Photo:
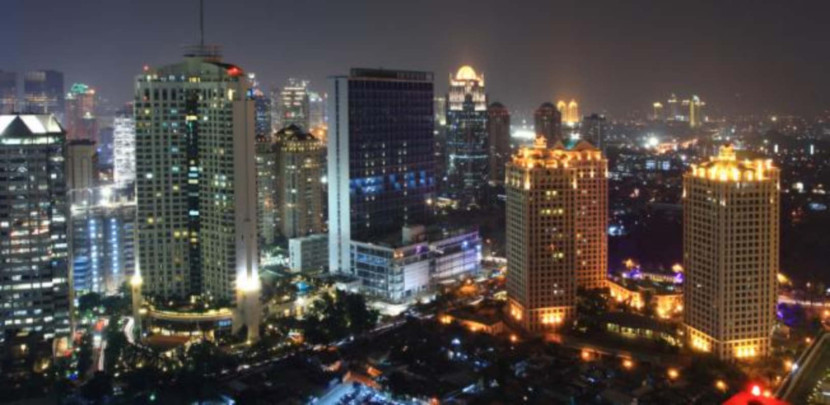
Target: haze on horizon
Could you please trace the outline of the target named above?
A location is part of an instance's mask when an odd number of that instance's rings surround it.
[[[830,10],[830,3],[823,1],[798,2],[716,1],[685,2],[644,0],[635,2],[522,0],[513,4],[503,1],[335,1],[246,0],[235,2],[206,0],[206,40],[222,46],[225,59],[257,74],[264,86],[281,85],[288,76],[311,79],[313,89],[324,90],[326,76],[346,73],[350,67],[380,67],[434,71],[436,75],[436,94],[444,92],[448,75],[466,63],[485,74],[490,100],[503,102],[510,110],[526,114],[541,103],[563,98],[579,100],[584,113],[601,112],[617,117],[648,110],[653,101],[664,100],[672,92],[683,98],[695,93],[707,102],[709,114],[775,113],[816,114],[830,106],[830,32],[824,19]],[[183,46],[198,42],[198,0],[75,0],[5,0],[5,21],[0,27],[0,69],[20,72],[33,69],[63,70],[67,87],[76,81],[92,85],[115,106],[132,99],[135,76],[144,64],[161,65],[179,61]]]

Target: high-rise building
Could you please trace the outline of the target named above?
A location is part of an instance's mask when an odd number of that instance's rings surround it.
[[[115,294],[133,273],[135,266],[135,245],[134,232],[136,208],[135,201],[130,195],[130,190],[123,194],[109,187],[100,187],[95,189],[79,190],[85,197],[71,205],[70,229],[72,233],[71,246],[73,266],[72,270],[73,287],[76,292],[94,292],[102,294]]]
[[[135,182],[136,172],[136,126],[132,111],[130,107],[129,112],[117,114],[114,119],[113,128],[113,177],[115,185],[120,188],[130,187]]]
[[[581,138],[587,141],[601,150],[605,150],[604,138],[607,136],[607,131],[608,129],[606,119],[604,115],[593,113],[582,118],[581,133],[582,133]]]
[[[605,234],[607,211],[607,181],[605,175],[607,163],[598,150],[585,141],[548,148],[544,137],[538,137],[534,145],[520,149],[507,166],[506,192],[507,196],[506,224],[507,228],[508,298],[507,312],[514,321],[530,331],[542,331],[556,328],[574,316],[577,286],[601,287],[604,283],[607,249]]]
[[[320,128],[324,128],[327,126],[326,109],[326,94],[317,92],[309,91],[309,123],[310,127],[309,130]]]
[[[240,305],[241,312],[256,294],[259,285],[256,229],[255,110],[254,101],[249,98],[250,82],[240,67],[221,61],[217,48],[197,45],[180,63],[159,67],[147,67],[136,79],[134,114],[136,122],[136,176],[138,257],[143,292],[153,297],[165,299],[184,298],[197,294]]]
[[[423,222],[427,213],[427,200],[432,197],[435,185],[434,175],[433,108],[433,74],[428,72],[367,69],[352,69],[350,76],[338,76],[330,79],[329,103],[328,168],[330,271],[351,273],[350,252],[350,240],[370,241],[371,237],[395,230],[406,224]]]
[[[676,95],[673,92],[667,101],[669,114],[668,120],[677,121],[682,120],[682,115],[680,111],[680,107],[678,99]]]
[[[17,102],[18,97],[17,92],[17,72],[0,71],[0,114],[11,114],[16,111],[18,107]]]
[[[260,250],[274,245],[276,239],[278,208],[276,203],[277,181],[277,152],[273,136],[257,135],[256,142],[257,199],[257,230]]]
[[[664,119],[664,107],[662,103],[658,102],[654,102],[653,105],[653,109],[652,120],[657,121],[663,121]]]
[[[0,200],[0,259],[0,320],[0,340],[4,338],[6,330],[17,329],[42,333],[45,339],[70,332],[70,300],[67,247],[67,201],[64,154],[65,133],[53,115],[1,115],[0,120],[0,169],[4,174],[0,180],[3,196]]]
[[[536,136],[544,136],[550,146],[562,139],[562,113],[555,108],[553,104],[549,102],[545,102],[534,112],[534,128]]]
[[[273,101],[278,103],[278,112],[279,116],[277,121],[279,129],[287,127],[291,125],[296,125],[307,131],[310,127],[310,99],[308,89],[309,81],[290,78],[280,92],[280,99]]]
[[[505,175],[505,165],[510,159],[511,154],[510,135],[510,114],[507,108],[499,102],[494,102],[488,108],[487,130],[489,141],[489,165],[490,181],[503,184]]]
[[[567,103],[563,100],[560,100],[557,104],[557,109],[561,115],[561,122],[564,124],[572,127],[577,125],[581,122],[581,118],[579,110],[579,106],[577,102],[573,99]]]
[[[87,140],[79,140],[66,143],[66,172],[65,174],[68,190],[86,190],[96,186],[96,156],[96,151],[94,142]],[[72,202],[77,201],[73,195]]]
[[[683,176],[683,241],[685,278],[684,283],[684,320],[689,341],[693,348],[714,354],[721,359],[751,358],[770,354],[770,337],[776,322],[777,282],[779,255],[780,171],[767,160],[739,160],[730,145],[721,148],[718,155],[699,165],[695,165]]]
[[[487,114],[487,96],[485,90],[484,74],[478,75],[471,66],[462,66],[454,76],[450,75],[450,84],[446,104],[446,157],[449,182],[446,189],[465,203],[477,203],[481,191],[486,185],[489,179],[488,144],[488,136],[486,128]]]
[[[255,134],[258,136],[268,136],[269,138],[272,133],[271,98],[262,91],[254,73],[249,73],[248,77],[251,82],[252,86],[249,92],[249,98],[254,99],[255,113]]]
[[[702,107],[706,105],[704,104],[697,95],[693,95],[691,99],[684,101],[684,104],[688,104],[689,108],[689,126],[692,128],[697,128],[702,124],[703,120],[702,111]]]
[[[96,100],[95,90],[84,84],[80,83],[74,83],[65,97],[65,108],[64,121],[68,141],[81,140],[97,141],[98,129],[97,120],[95,116]]]
[[[28,113],[41,114],[47,114],[52,113],[62,117],[64,110],[64,80],[63,73],[51,70],[41,70],[39,71],[29,71],[24,74],[24,98],[25,106],[24,110]]]
[[[296,125],[292,125],[278,132],[277,179],[278,183],[276,200],[279,208],[281,234],[287,238],[296,238],[322,232],[323,228],[323,199],[321,182],[324,168],[322,143],[312,135]]]

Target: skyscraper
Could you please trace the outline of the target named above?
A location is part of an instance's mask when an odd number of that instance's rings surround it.
[[[309,81],[290,78],[280,92],[280,99],[273,101],[278,103],[278,110],[279,114],[278,123],[279,129],[287,127],[291,125],[296,125],[307,131],[310,127],[310,104],[308,88]]]
[[[433,195],[435,184],[433,169],[433,74],[428,72],[366,69],[352,69],[350,75],[330,78],[329,105],[328,163],[330,271],[351,273],[349,252],[352,239],[367,241],[372,236],[399,229],[405,224],[422,222],[427,214],[426,202]]]
[[[64,117],[65,129],[67,133],[67,139],[71,141],[78,140],[82,140],[97,141],[98,131],[97,120],[95,116],[96,100],[95,90],[84,84],[80,83],[74,83],[65,97],[65,112]]]
[[[131,105],[127,111],[118,113],[114,118],[113,129],[113,176],[115,185],[120,188],[130,187],[135,181],[136,173],[136,126]]]
[[[562,113],[555,108],[553,104],[549,102],[545,102],[534,112],[534,127],[536,136],[544,136],[550,146],[562,139]]]
[[[95,145],[92,141],[86,140],[79,140],[66,143],[66,171],[65,176],[68,190],[85,190],[94,187],[96,182]],[[72,202],[76,201],[75,195],[71,199]]]
[[[19,329],[41,333],[47,338],[70,333],[70,299],[67,251],[67,199],[64,172],[64,143],[65,133],[53,115],[1,115],[0,123],[0,170],[5,174],[0,181],[5,197],[0,200],[0,260],[0,317],[0,339],[4,338],[6,329]]]
[[[94,292],[104,294],[115,294],[133,273],[135,266],[134,256],[135,238],[134,232],[136,208],[135,200],[130,197],[131,191],[121,194],[110,187],[101,187],[93,189],[80,190],[84,198],[71,205],[71,229],[72,235],[70,248],[72,249],[74,290],[80,292]]]
[[[497,183],[503,183],[505,174],[505,165],[510,159],[511,154],[510,135],[510,114],[507,108],[501,103],[495,102],[488,107],[488,113],[487,126],[489,149],[489,165],[490,181]]]
[[[604,115],[593,113],[582,118],[581,133],[582,133],[581,138],[587,141],[601,150],[605,150],[604,139],[607,135],[607,131],[608,131],[606,119]]]
[[[317,92],[309,92],[309,126],[308,131],[317,128],[324,128],[327,126],[326,111],[326,94]]]
[[[700,100],[700,99],[697,95],[693,95],[691,99],[684,101],[684,104],[688,104],[689,110],[689,126],[692,128],[697,128],[702,124],[703,120],[702,111],[702,107],[706,104]]]
[[[721,148],[719,154],[708,161],[696,166],[684,175],[683,206],[684,217],[683,240],[685,278],[684,285],[684,320],[690,345],[695,349],[713,353],[721,359],[751,358],[770,354],[770,337],[776,320],[775,307],[777,300],[776,278],[779,268],[779,215],[780,209],[779,184],[780,172],[767,160],[738,160],[732,147],[728,145]]]
[[[301,237],[316,233],[323,232],[323,200],[321,181],[324,168],[322,143],[312,135],[296,125],[292,125],[278,132],[278,144],[277,195],[276,199],[279,209],[281,234],[287,238]]]
[[[0,114],[11,114],[16,111],[18,107],[17,104],[17,72],[0,71]]]
[[[507,311],[512,319],[526,329],[533,331],[542,331],[558,327],[574,315],[577,286],[598,287],[604,284],[606,261],[605,222],[607,207],[606,162],[597,149],[584,141],[548,148],[544,137],[538,137],[534,146],[521,148],[507,167],[507,209],[506,213],[508,278],[507,283],[508,302]]]
[[[252,86],[249,92],[249,98],[254,99],[255,113],[255,134],[258,136],[267,136],[270,138],[272,132],[271,99],[261,89],[254,73],[249,73],[248,77],[251,82]]]
[[[144,293],[163,299],[183,298],[197,294],[238,303],[247,299],[247,293],[256,291],[258,285],[256,219],[256,194],[254,102],[248,96],[251,85],[240,67],[222,62],[215,47],[198,46],[179,63],[156,68],[147,68],[137,77],[135,91],[137,226],[138,256]]]
[[[40,114],[44,114],[53,113],[62,116],[64,112],[64,80],[63,73],[51,70],[41,70],[39,71],[29,71],[24,74],[24,98],[25,106],[24,110],[29,113]]]
[[[667,101],[669,114],[668,119],[674,121],[682,119],[682,115],[680,112],[680,107],[679,102],[676,95],[673,92]]]
[[[450,75],[450,85],[447,97],[446,127],[446,156],[449,181],[447,189],[464,203],[476,203],[482,188],[487,184],[489,167],[488,157],[489,153],[488,138],[486,127],[487,115],[487,98],[483,73],[479,76],[471,66],[462,66],[454,76]]]
[[[256,142],[257,199],[257,230],[260,250],[274,245],[276,239],[278,207],[276,203],[277,171],[277,155],[276,146],[273,137],[269,135],[257,135]]]

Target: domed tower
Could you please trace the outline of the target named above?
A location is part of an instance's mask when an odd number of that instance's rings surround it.
[[[470,66],[465,65],[460,68],[454,76],[450,75],[450,85],[447,97],[447,138],[446,153],[448,176],[448,192],[461,200],[462,204],[477,204],[480,193],[489,179],[489,165],[488,156],[490,151],[486,127],[487,119],[487,96],[485,90],[484,75],[478,73]]]

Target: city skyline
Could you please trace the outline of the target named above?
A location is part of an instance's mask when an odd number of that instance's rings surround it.
[[[816,51],[826,41],[818,15],[826,14],[828,5],[819,3],[782,6],[744,2],[694,4],[690,6],[649,3],[649,8],[618,4],[571,4],[525,3],[525,7],[503,10],[495,3],[449,4],[430,3],[413,11],[397,5],[368,1],[352,7],[323,1],[291,5],[254,0],[239,8],[208,0],[205,13],[206,41],[224,46],[227,56],[257,73],[264,84],[279,84],[289,77],[304,74],[314,89],[325,89],[325,78],[356,66],[427,70],[441,77],[467,63],[488,73],[490,100],[502,102],[513,111],[530,112],[543,100],[578,98],[585,114],[593,112],[622,116],[635,112],[649,114],[652,102],[672,94],[697,94],[709,102],[712,115],[770,111],[784,114],[804,110],[815,114],[827,106],[830,96],[815,90],[829,85],[821,73],[830,67],[830,57]],[[65,72],[68,82],[88,82],[115,105],[128,101],[132,89],[125,83],[145,65],[154,66],[181,54],[182,46],[198,42],[198,2],[163,4],[168,13],[158,14],[152,1],[140,4],[59,3],[37,0],[11,2],[12,23],[0,29],[10,41],[0,47],[0,66],[9,71],[53,69]],[[301,28],[306,35],[291,41],[278,40]],[[247,22],[245,31],[223,22],[225,18]],[[278,19],[277,31],[265,30],[272,17]],[[90,64],[109,67],[104,72],[87,69]],[[98,36],[99,30],[119,32],[118,36]],[[139,28],[150,22],[160,29],[147,31]],[[446,84],[438,81],[436,93],[444,92]],[[36,15],[41,24],[24,24]],[[62,30],[72,30],[72,38],[62,37]],[[558,24],[546,24],[553,15]],[[466,15],[462,20],[450,16]]]

